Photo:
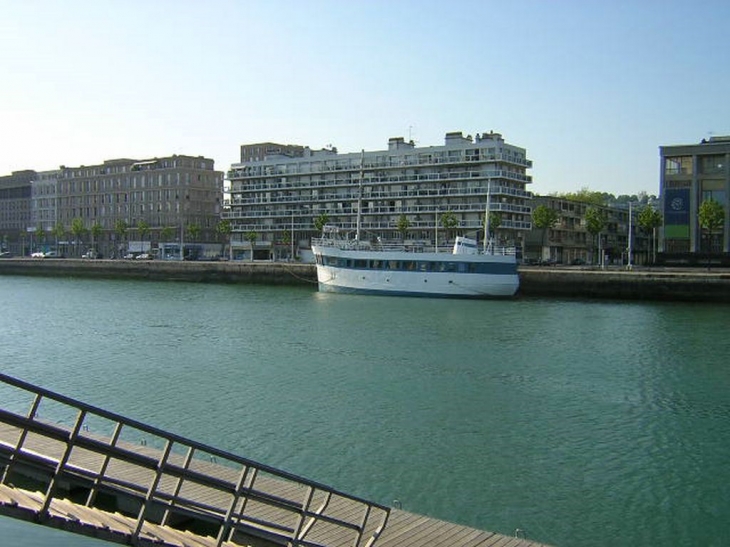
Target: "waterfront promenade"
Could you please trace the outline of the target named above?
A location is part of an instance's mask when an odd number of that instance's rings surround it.
[[[604,269],[585,267],[546,267],[520,266],[520,296],[541,296],[607,299],[684,301],[692,302],[701,301],[730,303],[730,271],[723,269],[689,268],[682,269],[636,268],[631,271],[617,267]],[[195,262],[114,260],[48,259],[0,259],[0,275],[26,275],[101,278],[122,278],[165,281],[180,281],[222,283],[253,283],[271,285],[295,285],[316,287],[316,273],[314,264],[291,262],[245,261]]]

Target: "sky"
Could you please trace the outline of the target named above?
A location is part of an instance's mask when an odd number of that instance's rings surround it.
[[[508,143],[525,148],[533,163],[531,191],[540,194],[588,189],[616,194],[659,193],[659,146],[697,143],[714,135],[730,135],[730,52],[726,43],[730,4],[727,0],[509,0],[194,0],[0,0],[0,176],[22,169],[49,170],[65,166],[94,165],[113,158],[145,159],[180,154],[209,156],[223,172],[239,160],[240,144],[270,141],[321,148],[333,144],[341,153],[386,149],[388,138],[401,136],[421,146],[440,146],[446,132],[500,132]]]

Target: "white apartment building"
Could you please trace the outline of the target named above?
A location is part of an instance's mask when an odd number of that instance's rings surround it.
[[[403,216],[407,220],[406,241],[438,242],[444,244],[449,236],[440,225],[440,217],[448,210],[458,219],[458,233],[482,239],[487,201],[490,211],[500,215],[496,235],[503,243],[521,246],[525,233],[531,229],[531,193],[526,189],[532,178],[527,172],[532,166],[524,148],[506,143],[499,133],[489,132],[473,137],[453,132],[446,134],[443,146],[418,147],[400,137],[390,139],[386,150],[339,154],[334,146],[319,150],[297,145],[254,144],[241,146],[242,163],[232,165],[228,174],[230,199],[223,216],[231,221],[233,253],[242,256],[254,250],[256,259],[287,256],[289,247],[307,248],[311,237],[316,235],[315,220],[326,216],[328,223],[347,231],[356,231],[358,203],[361,203],[361,233],[363,238],[400,239]],[[266,151],[263,157],[253,151]]]

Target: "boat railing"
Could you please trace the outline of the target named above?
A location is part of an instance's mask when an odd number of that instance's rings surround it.
[[[364,240],[348,239],[327,237],[312,238],[312,245],[315,246],[345,250],[377,251],[388,252],[398,252],[431,253],[436,252],[446,254],[453,254],[452,251],[453,244],[444,243],[436,247],[432,243],[401,241]],[[488,254],[508,256],[516,256],[516,249],[514,246],[493,246],[485,253],[481,250],[476,254]]]

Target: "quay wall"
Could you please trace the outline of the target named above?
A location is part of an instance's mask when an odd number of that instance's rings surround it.
[[[557,268],[540,268],[520,267],[520,294],[526,296],[572,297],[604,299],[685,301],[696,301],[730,303],[730,271],[711,271],[696,269],[670,270],[612,270]]]
[[[40,259],[4,259],[0,261],[0,275],[24,275],[99,278],[123,278],[168,281],[210,282],[227,283],[252,283],[274,285],[305,285],[316,287],[316,273],[314,264],[237,261],[222,261],[218,262],[196,261],[187,262],[159,260],[144,261],[126,260]]]
[[[699,301],[730,303],[730,271],[699,269],[654,270],[648,269],[630,271],[617,269],[605,270],[583,268],[539,267],[520,267],[520,285],[519,296],[531,297],[535,296],[638,300]],[[231,261],[203,262],[103,260],[14,258],[0,260],[0,275],[28,275],[96,278],[123,278],[166,281],[180,281],[226,283],[243,283],[316,287],[316,273],[314,264],[300,263]]]

